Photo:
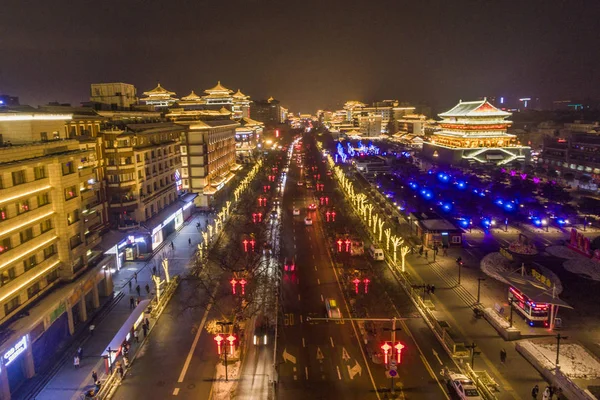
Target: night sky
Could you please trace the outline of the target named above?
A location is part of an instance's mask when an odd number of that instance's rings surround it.
[[[547,102],[558,99],[596,97],[600,94],[600,2],[596,0],[529,0],[507,1],[481,0],[350,1],[318,0],[275,1],[265,0],[192,1],[176,0],[53,0],[3,0],[0,9],[0,93],[19,96],[24,104],[38,105],[53,101],[78,103],[88,100],[90,82],[125,82],[134,84],[140,94],[158,83],[184,97],[193,89],[198,93],[220,81],[231,89],[239,89],[256,99],[273,96],[296,112],[314,112],[317,108],[336,107],[351,99],[367,101],[386,99],[427,103],[437,108],[451,107],[460,99],[467,100],[482,96],[538,96]]]

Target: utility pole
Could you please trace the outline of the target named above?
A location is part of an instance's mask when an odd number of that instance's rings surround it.
[[[228,373],[227,356],[228,348],[227,350],[227,345],[225,345],[224,357],[225,369],[225,380],[228,381]],[[221,326],[222,329],[222,331],[224,326],[228,326],[233,325],[233,322],[229,322],[219,321],[215,323],[220,326]]]
[[[510,313],[510,317],[509,319],[510,323],[510,328],[514,327],[513,326],[513,306],[514,298],[510,298],[509,301]]]
[[[561,339],[568,339],[568,336],[561,336],[561,334],[559,332],[555,337],[557,340],[557,345],[556,364],[556,368],[558,369],[560,368],[559,361],[559,357],[560,343]]]

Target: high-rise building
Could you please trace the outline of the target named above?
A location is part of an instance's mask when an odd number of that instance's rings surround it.
[[[90,93],[90,102],[93,108],[97,110],[129,110],[138,103],[137,91],[134,85],[120,82],[118,83],[99,83],[91,84]]]
[[[508,126],[513,122],[506,120],[511,114],[495,107],[485,99],[477,101],[460,102],[450,110],[438,115],[443,119],[439,123],[442,130],[433,134],[430,143],[424,143],[423,154],[431,160],[441,164],[479,163],[504,165],[513,162],[518,162],[528,161],[530,156],[530,147],[520,145],[515,136],[507,133]]]
[[[261,122],[267,125],[275,125],[283,123],[287,117],[287,110],[281,107],[280,102],[271,97],[266,100],[257,100],[253,101],[250,110],[250,117],[254,120]]]

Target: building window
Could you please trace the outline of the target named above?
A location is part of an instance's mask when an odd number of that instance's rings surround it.
[[[3,271],[2,272],[0,276],[0,283],[2,286],[13,280],[16,276],[14,266]]]
[[[7,214],[5,208],[0,208],[0,220],[6,220],[7,218]]]
[[[5,252],[11,249],[11,242],[10,237],[9,237],[2,239],[2,241],[0,243],[0,254]]]
[[[68,225],[70,225],[80,220],[79,211],[80,210],[73,210],[72,212],[68,214],[67,219]]]
[[[17,208],[17,212],[18,214],[22,214],[27,212],[30,211],[30,207],[29,200],[23,200],[21,201],[16,203]]]
[[[49,284],[57,280],[59,276],[58,271],[59,270],[53,270],[52,272],[46,275],[46,280],[48,285]]]
[[[28,299],[30,299],[40,292],[40,286],[39,282],[37,282],[31,286],[27,289],[28,295]]]
[[[10,300],[6,303],[4,304],[5,314],[5,315],[9,315],[9,314],[20,306],[20,300],[19,296],[16,296]]]
[[[38,207],[41,207],[50,203],[49,195],[48,193],[44,193],[37,196]]]
[[[14,187],[15,186],[26,183],[26,179],[25,170],[22,170],[18,171],[12,172],[12,177]]]
[[[77,190],[76,186],[72,186],[70,187],[65,189],[65,200],[69,200],[74,198],[77,197]]]
[[[75,235],[70,238],[70,248],[73,249],[80,245],[82,242],[81,238],[79,234]]]
[[[2,175],[0,173],[0,189],[3,189],[4,188],[3,179]]]
[[[24,243],[32,239],[33,239],[34,235],[33,234],[33,228],[30,227],[20,232],[20,235],[21,243]]]
[[[28,258],[23,261],[24,267],[25,272],[26,272],[31,269],[37,265],[37,260],[35,255],[32,256]]]
[[[52,220],[50,219],[45,219],[40,225],[41,234],[42,233],[44,233],[52,229]]]
[[[34,167],[34,174],[35,180],[46,178],[46,173],[45,166],[37,166],[39,167]]]
[[[55,253],[56,255],[56,246],[57,245],[53,244],[44,249],[44,260],[45,260],[54,255]]]
[[[66,175],[68,175],[74,173],[75,171],[74,163],[71,161],[62,164],[62,172],[63,176]]]

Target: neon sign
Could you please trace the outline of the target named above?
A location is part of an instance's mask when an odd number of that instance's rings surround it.
[[[4,363],[5,366],[8,366],[14,361],[27,349],[27,335],[25,335],[11,348],[3,355]]]

